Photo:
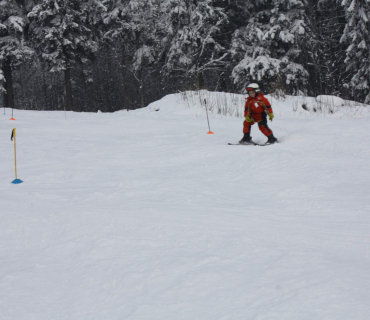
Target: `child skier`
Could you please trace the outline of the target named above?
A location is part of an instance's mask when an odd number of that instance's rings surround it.
[[[267,144],[273,144],[279,141],[274,137],[273,133],[267,124],[267,115],[272,122],[274,116],[273,111],[269,102],[260,91],[258,84],[252,82],[246,89],[249,96],[246,100],[245,109],[245,118],[243,131],[244,135],[242,139],[238,142],[241,144],[254,144],[250,135],[251,127],[254,123],[258,123],[259,128],[264,135],[268,138]]]

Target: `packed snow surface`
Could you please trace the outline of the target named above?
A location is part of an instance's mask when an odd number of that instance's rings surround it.
[[[140,110],[111,113],[69,113],[60,112],[14,111],[15,121],[8,121],[12,114],[8,108],[0,120],[0,319],[5,320],[164,320],[369,320],[370,313],[370,143],[368,107],[350,107],[330,113],[305,112],[300,105],[316,98],[289,98],[272,101],[275,117],[269,125],[281,143],[265,147],[249,146],[227,146],[228,142],[237,142],[242,136],[242,118],[230,115],[219,101],[239,104],[239,114],[243,107],[243,96],[208,93],[209,121],[214,135],[210,135],[202,97],[193,94],[192,99],[183,100],[179,95],[170,95]],[[14,186],[14,145],[10,138],[13,127],[17,129],[17,151],[18,177],[25,182]],[[256,142],[263,143],[267,140],[254,124],[251,134]]]

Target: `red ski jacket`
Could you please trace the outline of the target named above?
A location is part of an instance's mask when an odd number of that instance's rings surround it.
[[[246,116],[250,116],[257,122],[261,121],[262,119],[262,114],[264,113],[268,114],[269,113],[273,113],[270,102],[264,96],[262,93],[258,93],[254,98],[250,97],[246,98],[245,111],[244,115]]]

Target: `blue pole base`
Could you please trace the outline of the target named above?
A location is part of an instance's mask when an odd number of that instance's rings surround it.
[[[23,183],[23,181],[19,179],[16,179],[11,182],[14,184],[18,184]]]

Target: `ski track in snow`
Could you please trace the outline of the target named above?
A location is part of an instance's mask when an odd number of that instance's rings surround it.
[[[242,137],[242,119],[210,114],[211,129],[216,135],[207,135],[208,128],[204,111],[183,106],[176,95],[170,95],[144,109],[109,114],[67,113],[67,121],[62,112],[15,111],[16,122],[9,121],[9,111],[1,117],[0,136],[0,320],[103,319],[151,320],[155,319],[250,320],[349,320],[368,320],[370,313],[370,234],[370,173],[369,158],[370,154],[369,115],[365,112],[362,117],[318,115],[293,112],[292,102],[272,102],[276,117],[270,126],[281,143],[263,148],[252,146],[230,147],[227,142],[236,142]],[[17,186],[10,183],[14,178],[14,152],[10,136],[12,127],[17,127],[18,177],[25,182]],[[266,139],[254,124],[251,134],[256,142],[264,143]],[[153,112],[152,106],[159,106],[161,111]]]

